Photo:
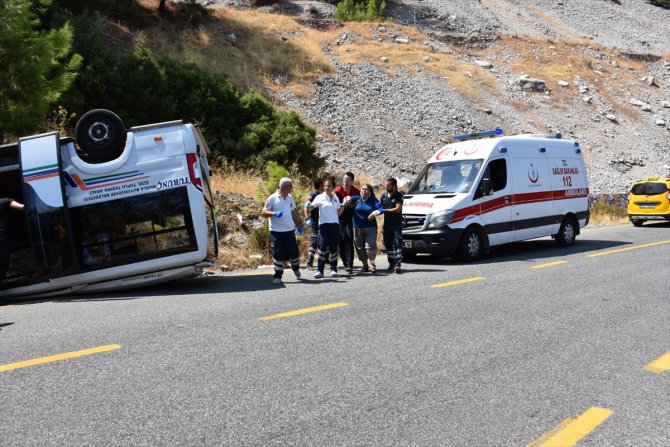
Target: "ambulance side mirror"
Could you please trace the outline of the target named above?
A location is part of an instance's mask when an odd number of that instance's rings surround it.
[[[492,194],[493,192],[493,187],[491,179],[487,178],[483,178],[480,183],[479,187],[479,191],[478,191],[480,196],[487,196]]]

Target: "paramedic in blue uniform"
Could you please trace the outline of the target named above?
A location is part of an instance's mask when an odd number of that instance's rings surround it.
[[[0,280],[4,279],[4,278],[9,266],[9,259],[11,246],[10,229],[10,210],[24,211],[24,205],[8,197],[0,197]]]
[[[323,180],[318,179],[313,182],[314,190],[309,194],[308,199],[304,207],[304,215],[305,219],[308,219],[307,224],[311,229],[310,247],[307,258],[307,268],[312,271],[314,267],[314,260],[318,246],[319,224],[319,208],[314,208],[310,211],[308,211],[308,204],[314,201],[315,197],[324,192],[323,184]]]
[[[402,214],[403,194],[397,189],[397,179],[390,177],[385,182],[385,187],[386,191],[381,195],[380,201],[382,206],[384,218],[383,229],[383,238],[389,264],[388,272],[401,273],[402,249]]]
[[[279,182],[279,189],[268,198],[263,208],[262,215],[269,218],[269,225],[271,244],[275,271],[273,279],[273,285],[281,285],[285,259],[290,259],[291,267],[297,279],[301,279],[301,274],[299,270],[299,255],[295,233],[296,226],[300,226],[301,222],[294,199],[290,193],[292,189],[292,179],[284,177]]]

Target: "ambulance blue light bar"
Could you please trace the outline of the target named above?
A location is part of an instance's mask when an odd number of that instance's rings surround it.
[[[552,139],[562,139],[562,135],[561,133],[557,133],[553,135],[546,135],[545,138]]]
[[[453,141],[463,141],[471,139],[486,137],[491,136],[498,136],[503,134],[503,131],[500,127],[495,129],[478,132],[467,134],[461,134],[453,136],[450,139]]]

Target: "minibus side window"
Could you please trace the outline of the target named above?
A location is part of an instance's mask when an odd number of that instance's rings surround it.
[[[487,178],[491,180],[492,190],[488,193],[492,194],[497,191],[505,189],[507,184],[507,176],[506,159],[497,159],[491,161],[487,166],[482,179]],[[478,187],[474,199],[480,198],[484,195],[479,186]]]

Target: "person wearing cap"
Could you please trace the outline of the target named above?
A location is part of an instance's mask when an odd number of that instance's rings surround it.
[[[273,278],[273,285],[281,285],[284,267],[284,259],[290,259],[291,267],[297,279],[301,280],[301,274],[299,270],[299,253],[294,230],[302,225],[295,202],[290,192],[292,188],[292,179],[284,177],[279,182],[279,189],[268,197],[261,215],[268,218],[272,251],[275,272]]]
[[[9,267],[9,260],[11,247],[10,226],[10,210],[23,211],[24,209],[24,205],[13,199],[8,197],[0,197],[0,280],[3,280]]]

